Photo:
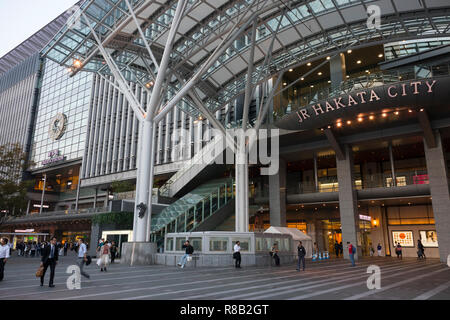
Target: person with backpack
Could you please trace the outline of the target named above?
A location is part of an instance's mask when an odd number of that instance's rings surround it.
[[[422,243],[421,242],[420,238],[418,241],[418,258],[421,259],[426,259],[426,257],[424,251],[425,249]]]
[[[302,246],[302,241],[299,241],[298,248],[297,246],[298,252],[298,265],[296,270],[299,271],[300,271],[301,262],[303,265],[303,271],[305,271],[305,261],[306,251],[303,245]]]
[[[184,268],[186,263],[189,256],[193,254],[194,250],[194,249],[190,244],[189,240],[186,240],[182,247],[184,250],[185,248],[185,253],[178,264],[181,268]]]
[[[402,247],[400,243],[398,242],[395,249],[396,254],[398,259],[402,259]]]
[[[354,268],[355,265],[354,255],[356,252],[356,247],[354,246],[349,242],[347,242],[348,247],[349,251],[349,256],[351,263]]]

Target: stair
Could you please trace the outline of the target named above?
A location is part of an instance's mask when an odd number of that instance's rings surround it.
[[[157,243],[159,248],[163,243],[164,237],[167,233],[180,232],[190,232],[196,230],[201,230],[200,226],[204,223],[208,225],[214,222],[212,215],[219,214],[215,217],[219,223],[228,217],[233,210],[234,189],[233,180],[229,178],[213,180],[201,185],[188,193],[151,218],[151,240]]]
[[[166,197],[174,197],[190,182],[202,172],[205,168],[214,163],[216,159],[222,155],[226,145],[223,140],[222,136],[215,137],[209,142],[196,154],[188,161],[186,165],[176,172],[159,190],[160,195]]]

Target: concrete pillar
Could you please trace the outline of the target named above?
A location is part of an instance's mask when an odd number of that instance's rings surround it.
[[[280,157],[279,170],[278,174],[269,176],[269,188],[270,222],[270,226],[286,227],[286,175],[287,171],[286,166],[286,161]]]
[[[316,240],[315,242],[317,243],[319,250],[319,252],[329,251],[328,245],[325,241],[323,225],[322,221],[320,220],[315,219],[315,230]]]
[[[424,141],[425,155],[429,179],[430,191],[432,198],[432,205],[439,247],[440,261],[445,263],[447,262],[447,258],[450,254],[450,216],[448,210],[450,207],[450,201],[448,179],[446,162],[440,134],[437,130],[436,133],[437,146],[434,148],[429,148],[425,140]]]
[[[311,237],[312,239],[312,243],[317,242],[316,231],[316,226],[315,219],[311,220],[307,220],[307,235]]]
[[[318,174],[317,154],[315,151],[314,153],[313,159],[314,169],[314,181],[315,191],[317,192],[319,191]]]
[[[392,182],[392,186],[396,186],[396,177],[395,170],[394,159],[393,152],[392,143],[390,140],[389,145],[389,150],[390,164],[391,168]]]
[[[344,258],[349,259],[347,241],[348,241],[356,247],[358,243],[359,231],[359,220],[357,204],[357,198],[356,191],[353,187],[353,156],[351,150],[351,146],[345,145],[344,150],[345,158],[343,161],[336,158],[337,168],[337,172],[339,187],[339,202],[340,216],[342,231],[342,240],[343,244]],[[360,250],[356,250],[358,251],[355,255],[355,261],[359,254]]]
[[[339,88],[342,81],[346,80],[346,66],[345,57],[344,53],[341,53],[341,54],[331,59],[330,60],[330,71],[331,89],[335,89]]]

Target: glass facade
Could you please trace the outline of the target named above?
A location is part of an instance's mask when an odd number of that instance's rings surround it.
[[[45,64],[35,129],[32,142],[32,154],[31,158],[34,163],[34,168],[39,168],[54,163],[65,160],[73,160],[83,157],[85,145],[89,111],[92,82],[92,74],[80,72],[72,78],[68,76],[66,69],[47,59]]]

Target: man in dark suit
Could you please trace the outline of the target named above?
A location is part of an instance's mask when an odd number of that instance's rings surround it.
[[[58,251],[57,244],[56,246],[57,241],[56,237],[52,237],[50,243],[46,245],[42,251],[42,255],[41,264],[44,268],[42,277],[41,278],[41,284],[39,285],[43,286],[44,282],[45,273],[46,273],[48,267],[50,266],[50,276],[49,287],[54,287],[53,280],[54,282],[55,269],[58,259]]]

